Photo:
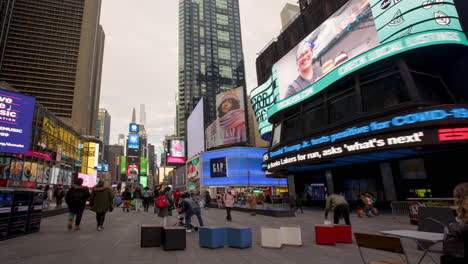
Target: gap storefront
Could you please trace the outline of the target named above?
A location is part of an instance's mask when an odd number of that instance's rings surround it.
[[[202,165],[201,190],[209,190],[213,199],[218,191],[223,192],[228,188],[232,187],[238,192],[242,192],[248,189],[271,187],[273,195],[278,194],[287,190],[287,179],[279,179],[267,178],[265,173],[262,169],[263,156],[268,149],[259,148],[235,147],[220,150],[205,152],[200,155]]]
[[[442,1],[436,4],[430,1],[367,1],[350,0],[289,53],[274,65],[271,79],[251,92],[252,104],[260,124],[260,131],[263,137],[271,139],[271,146],[264,158],[263,169],[270,174],[288,178],[298,194],[311,204],[322,203],[328,193],[342,190],[349,201],[357,200],[360,192],[372,192],[381,202],[428,196],[437,197],[451,197],[453,188],[457,184],[467,180],[465,162],[468,155],[468,90],[466,85],[468,68],[468,41],[463,31],[454,1]],[[302,77],[312,72],[302,68],[309,59],[314,79],[307,85]]]

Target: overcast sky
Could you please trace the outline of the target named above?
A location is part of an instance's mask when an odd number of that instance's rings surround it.
[[[174,134],[175,100],[178,82],[178,0],[102,0],[101,20],[106,36],[104,61],[101,91],[101,107],[107,109],[112,117],[110,141],[115,144],[119,133],[127,134],[133,106],[137,111],[137,122],[139,119],[139,112],[140,104],[146,104],[147,120],[146,125],[150,143],[155,145],[159,148],[165,135],[170,135]],[[240,0],[240,9],[242,33],[248,92],[257,86],[255,66],[256,54],[272,39],[279,35],[281,28],[280,12],[286,3],[297,3],[297,0]]]

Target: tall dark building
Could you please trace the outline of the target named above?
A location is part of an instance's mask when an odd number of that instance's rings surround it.
[[[205,125],[212,123],[216,118],[216,93],[240,86],[244,87],[245,94],[245,73],[242,46],[239,7],[238,0],[179,0],[179,81],[177,101],[177,114],[176,127],[177,137],[186,138],[186,120],[201,97],[206,97]]]
[[[101,0],[49,0],[45,1],[27,0],[6,1],[2,0],[1,5],[0,20],[2,25],[0,43],[1,51],[0,79],[9,83],[12,87],[25,94],[36,97],[37,101],[74,128],[82,134],[96,135],[97,115],[99,102],[101,73],[104,44],[104,32],[99,24]],[[8,9],[14,4],[13,10]]]

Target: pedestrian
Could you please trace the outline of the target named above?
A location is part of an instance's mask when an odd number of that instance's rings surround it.
[[[143,195],[143,202],[144,212],[148,212],[149,211],[149,207],[151,200],[153,194],[149,188],[150,187],[146,187],[142,195]]]
[[[91,210],[96,213],[97,227],[97,231],[101,231],[104,229],[103,226],[106,214],[108,211],[112,212],[113,208],[113,198],[112,193],[109,187],[105,186],[104,181],[101,180],[93,189],[91,194],[90,205]]]
[[[198,202],[192,197],[187,193],[185,193],[180,197],[182,198],[181,207],[181,213],[185,213],[185,223],[186,231],[190,233],[193,228],[191,221],[192,216],[196,215],[200,226],[203,227],[204,225],[203,220],[201,214],[201,209]]]
[[[61,207],[63,202],[64,194],[65,196],[64,189],[63,191],[62,185],[58,185],[55,190],[54,195],[54,196],[56,200],[56,207]]]
[[[232,222],[231,212],[234,205],[234,197],[228,190],[223,196],[223,200],[224,206],[226,209],[227,214],[226,219],[228,221]]]
[[[222,208],[223,206],[223,198],[222,194],[218,191],[216,197],[218,208]]]
[[[302,215],[303,212],[303,209],[302,194],[296,194],[296,210],[300,209]]]
[[[179,201],[181,197],[181,191],[180,193],[179,189],[176,189],[174,193],[173,194],[175,207],[177,208],[181,207],[179,205]]]
[[[339,194],[336,193],[329,196],[326,201],[326,205],[325,218],[327,220],[329,211],[333,211],[334,213],[334,224],[339,224],[339,219],[344,218],[346,225],[351,225],[349,216],[350,212],[349,205],[345,198],[341,193]]]
[[[441,264],[464,264],[468,263],[468,183],[461,183],[455,187],[453,192],[455,205],[456,205],[457,218],[455,223],[450,223],[446,230],[444,237],[443,250],[444,255],[441,258]]]
[[[165,187],[158,198],[156,199],[155,206],[160,209],[158,213],[158,216],[162,218],[161,221],[161,226],[166,227],[167,223],[168,216],[172,216],[173,205],[173,201],[170,192],[171,188],[169,187]]]
[[[257,199],[256,195],[252,192],[254,191],[250,191],[248,198],[249,204],[249,208],[251,212],[251,215],[254,216],[256,215]]]
[[[207,209],[210,207],[211,201],[211,197],[209,191],[206,191],[205,194],[205,201],[204,208],[208,208]]]
[[[75,220],[75,231],[80,231],[80,226],[81,220],[85,209],[86,203],[90,196],[89,190],[86,186],[82,186],[83,182],[83,178],[77,178],[74,185],[69,190],[66,195],[65,200],[68,206],[69,212],[68,226],[68,230],[71,230],[73,227],[73,220]]]
[[[50,186],[48,185],[46,185],[44,189],[44,193],[43,206],[44,209],[48,209],[50,204],[49,194]]]
[[[127,210],[125,211],[129,212],[130,210],[130,206],[132,198],[132,194],[129,189],[130,188],[126,187],[124,192],[122,194],[122,199],[124,202],[123,211]]]
[[[134,197],[135,203],[135,209],[138,213],[139,212],[142,206],[142,198],[143,198],[141,190],[139,187],[137,187],[134,192],[133,199]]]

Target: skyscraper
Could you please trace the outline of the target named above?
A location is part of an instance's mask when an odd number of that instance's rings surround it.
[[[145,125],[146,125],[146,115],[145,106],[144,104],[140,104],[140,124]]]
[[[176,111],[177,119],[176,125],[178,138],[186,138],[186,120],[202,96],[206,98],[205,125],[212,123],[216,118],[216,93],[238,87],[243,86],[245,95],[245,75],[242,46],[239,7],[238,0],[179,0],[179,80]]]
[[[110,116],[109,112],[105,109],[99,109],[97,125],[97,138],[102,141],[104,145],[109,145],[110,137],[111,116]]]
[[[6,1],[2,0],[2,8],[0,22],[9,21],[6,26],[1,28],[1,51],[0,79],[9,83],[12,87],[25,94],[36,97],[37,101],[57,116],[83,134],[96,135],[97,116],[99,103],[102,62],[105,36],[102,28],[99,24],[101,0],[49,0],[45,1],[27,0]],[[9,4],[15,4],[11,12],[2,10]]]
[[[299,6],[288,3],[286,3],[281,12],[280,15],[281,16],[282,30],[285,30],[294,19],[300,14],[300,10]]]

